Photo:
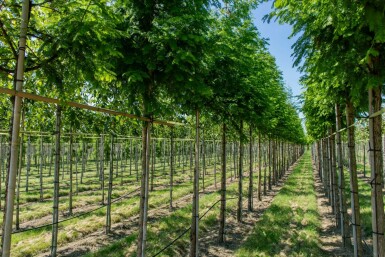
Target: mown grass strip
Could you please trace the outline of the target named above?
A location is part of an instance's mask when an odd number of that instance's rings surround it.
[[[256,224],[254,229],[245,242],[236,252],[236,256],[327,256],[321,251],[319,238],[320,218],[317,207],[317,202],[311,163],[310,153],[306,152],[278,194],[274,199],[271,205]]]

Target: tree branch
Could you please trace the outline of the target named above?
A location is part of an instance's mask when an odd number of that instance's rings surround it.
[[[8,74],[14,73],[14,70],[13,70],[0,66],[0,71],[4,72]]]
[[[58,54],[55,54],[49,58],[42,61],[38,64],[34,66],[30,67],[27,67],[25,70],[25,72],[33,71],[38,69],[42,67],[46,64],[50,62],[56,60],[54,59],[58,58]]]
[[[4,25],[1,19],[0,20],[0,24],[3,35],[5,37],[6,41],[10,47],[15,58],[16,60],[17,58],[17,52],[15,46],[14,46],[12,41],[6,30]]]

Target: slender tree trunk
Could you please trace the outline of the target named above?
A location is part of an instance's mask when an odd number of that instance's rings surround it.
[[[169,208],[171,212],[173,209],[173,184],[174,166],[174,134],[173,127],[171,127],[170,136],[170,145],[171,143],[170,150],[170,199]]]
[[[27,164],[26,175],[25,192],[28,192],[29,190],[29,178],[31,167],[31,159],[32,151],[31,140],[30,135],[28,135],[27,152]]]
[[[61,132],[61,107],[59,104],[56,111],[55,144],[55,159],[54,182],[54,186],[53,209],[53,219],[51,249],[51,256],[56,256],[57,249],[58,229],[59,204],[59,183],[60,175],[59,177],[60,167],[60,160],[61,148],[60,144]]]
[[[152,147],[150,152],[151,166],[151,174],[150,189],[151,193],[154,189],[154,183],[155,167],[155,155],[156,147],[155,149],[156,143],[156,142],[157,141],[153,140]]]
[[[19,158],[18,171],[17,178],[16,197],[16,215],[15,213],[16,218],[15,222],[16,227],[16,231],[20,229],[20,191],[21,181],[21,177],[23,162],[23,141],[24,135],[25,134],[21,133],[19,144],[20,144],[19,153]],[[21,125],[21,131],[24,131],[24,125],[25,113],[24,108],[22,112]]]
[[[83,184],[83,178],[86,167],[86,147],[85,142],[83,142],[82,147],[82,167],[80,179],[80,184]]]
[[[317,157],[318,165],[318,170],[319,176],[322,182],[322,158],[321,145],[321,141],[318,141],[317,144],[317,153],[318,159]],[[341,147],[342,149],[342,146]],[[341,157],[342,159],[342,156]]]
[[[237,220],[238,222],[242,222],[242,206],[243,180],[243,146],[242,139],[243,125],[243,121],[241,121],[240,125],[239,154],[239,160],[238,179],[238,201],[237,216]]]
[[[339,202],[340,200],[338,188],[338,175],[336,167],[336,149],[335,140],[334,129],[331,129],[331,143],[332,163],[332,174],[333,184],[332,182],[334,197],[333,195],[334,201],[333,201],[335,212],[335,217],[337,229],[341,227],[341,224],[339,219],[340,215],[340,210],[339,208],[340,204]]]
[[[193,174],[192,176],[193,170],[193,158],[194,160],[193,155],[193,141],[191,141],[190,144],[190,181],[192,180]]]
[[[217,168],[216,170],[217,164],[217,146],[215,141],[214,140],[213,147],[213,151],[214,167],[214,180],[215,190],[217,187],[217,178],[216,180],[217,174]]]
[[[347,205],[346,198],[344,193],[345,187],[345,183],[343,167],[342,152],[341,134],[340,133],[341,127],[341,122],[342,116],[339,104],[335,104],[336,120],[336,133],[337,149],[338,171],[338,183],[339,191],[340,225],[343,245],[346,248],[350,246],[350,240],[349,223],[347,211]],[[318,151],[319,153],[319,147],[317,147]]]
[[[108,190],[107,201],[106,220],[106,231],[105,229],[106,234],[109,234],[111,230],[111,200],[112,194],[113,174],[113,166],[114,161],[113,157],[114,149],[114,136],[115,135],[111,134],[110,154],[110,162],[109,177]]]
[[[266,151],[266,142],[265,144],[263,156],[264,162],[264,176],[263,189],[263,193],[266,197],[267,193],[267,168]]]
[[[328,148],[328,155],[329,173],[329,187],[330,193],[329,198],[330,204],[332,208],[332,213],[334,214],[336,213],[335,204],[335,198],[334,183],[333,164],[333,159],[332,154],[333,156],[332,147],[332,140],[331,142],[332,137],[331,134],[332,134],[329,130],[329,136],[327,140]]]
[[[274,139],[272,141],[272,184],[275,185],[276,185],[276,172],[277,174],[276,167],[276,143]]]
[[[366,177],[366,143],[364,143],[363,148],[363,172],[365,179]]]
[[[271,182],[272,178],[271,169],[272,164],[271,151],[271,140],[269,136],[268,141],[268,190],[272,190],[272,180]]]
[[[104,205],[104,186],[104,136],[102,133],[101,138],[100,156],[101,163],[100,164],[100,179],[102,195],[101,204]],[[76,172],[76,176],[77,178],[77,173],[79,172]],[[76,180],[77,182],[77,179]]]
[[[350,176],[351,205],[352,211],[353,240],[354,248],[354,256],[358,257],[363,256],[362,237],[361,226],[360,209],[358,193],[357,169],[355,151],[355,129],[353,125],[354,123],[354,109],[353,104],[348,98],[346,105],[346,112],[348,139],[349,168]]]
[[[18,160],[19,139],[21,112],[22,98],[16,95],[14,104],[12,124],[12,130],[9,167],[8,178],[6,192],[6,201],[4,213],[3,225],[2,257],[9,257],[10,253],[12,229],[13,220],[14,204],[16,181],[18,166],[17,168]],[[21,92],[23,87],[24,75],[24,64],[26,45],[26,37],[28,28],[30,5],[30,0],[23,0],[22,7],[21,21],[19,42],[17,66],[16,69],[16,91]]]
[[[248,200],[248,211],[253,211],[253,141],[252,128],[250,125],[249,132],[249,155],[249,181]]]
[[[328,199],[329,199],[330,190],[329,183],[328,168],[328,164],[327,149],[327,140],[325,139],[322,140],[323,166],[323,180],[325,191],[325,193]]]
[[[382,257],[385,256],[384,222],[384,205],[382,189],[383,187],[383,178],[382,173],[383,167],[382,144],[382,114],[375,116],[373,114],[381,110],[381,104],[382,100],[381,91],[381,85],[375,88],[369,89],[369,134],[370,140],[369,153],[371,172],[371,196],[373,243],[373,255]]]
[[[145,252],[147,236],[147,218],[148,208],[149,174],[149,162],[150,142],[150,138],[151,122],[146,121],[143,127],[142,134],[142,145],[143,143],[142,152],[143,152],[142,157],[142,167],[141,188],[140,209],[139,226],[139,230],[137,252],[138,257],[145,257]]]
[[[72,215],[73,209],[73,132],[71,128],[70,138],[69,147],[70,154],[69,152],[69,156],[70,155],[69,160],[70,164],[69,162],[69,215]]]
[[[221,196],[220,217],[219,238],[219,243],[224,243],[225,241],[225,229],[226,209],[226,162],[227,164],[226,155],[226,125],[227,124],[223,123],[222,128],[222,166],[221,187]]]
[[[202,138],[203,136],[202,145],[202,169],[203,167],[202,176],[202,187],[203,193],[205,190],[205,183],[206,167],[206,160],[205,145],[206,147],[205,140],[204,131],[202,128]]]
[[[262,161],[261,144],[261,134],[259,131],[258,140],[258,200],[261,201],[262,201],[261,187],[262,169]]]
[[[131,177],[132,174],[132,165],[133,149],[133,145],[132,141],[133,141],[131,137],[130,142],[130,151],[129,164],[130,168],[129,169],[129,173]]]
[[[190,257],[199,257],[199,145],[200,141],[199,128],[199,112],[197,109],[196,114],[196,131],[195,154],[195,167],[194,172],[193,193],[192,216],[192,221],[190,239]]]

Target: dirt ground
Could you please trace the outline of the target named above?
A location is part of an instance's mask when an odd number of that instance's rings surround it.
[[[226,216],[226,243],[222,244],[217,242],[218,234],[218,227],[216,226],[204,233],[201,233],[200,246],[200,256],[216,256],[221,257],[234,256],[236,251],[246,239],[260,218],[283,186],[287,178],[291,173],[296,164],[294,164],[280,181],[268,191],[266,196],[262,196],[262,201],[258,201],[257,196],[254,196],[254,209],[251,213],[247,211],[247,197],[244,201],[243,223],[238,223],[236,219],[236,209]],[[315,186],[317,197],[319,213],[321,217],[320,246],[327,256],[352,256],[352,252],[342,248],[341,238],[335,228],[335,223],[334,216],[322,189],[322,184],[317,175],[317,173],[314,169]],[[59,256],[81,256],[87,252],[94,251],[103,246],[111,243],[116,240],[124,237],[136,230],[136,224],[138,220],[137,215],[121,223],[113,225],[113,234],[106,236],[103,231],[96,232],[68,245],[59,248]],[[168,206],[167,204],[148,212],[151,219],[156,219],[169,214]],[[179,208],[184,206],[191,201],[191,195],[186,196],[174,202]],[[205,191],[215,191],[214,187],[212,186]],[[48,256],[47,252],[39,256]]]
[[[315,188],[317,196],[317,199],[319,214],[321,218],[321,226],[320,235],[321,247],[325,254],[329,256],[352,256],[352,252],[342,247],[342,239],[339,232],[336,228],[336,223],[334,214],[332,212],[332,207],[328,203],[328,199],[325,195],[323,190],[323,186],[317,172],[313,167],[313,171],[315,182]]]
[[[281,180],[279,180],[277,184],[272,186],[272,190],[268,191],[266,196],[262,195],[262,201],[258,201],[256,194],[254,200],[254,208],[252,212],[247,212],[247,198],[243,203],[243,219],[242,223],[238,223],[236,219],[236,210],[227,215],[226,224],[226,242],[221,244],[217,242],[218,234],[218,227],[215,227],[203,235],[200,241],[200,252],[201,256],[213,256],[224,257],[235,256],[236,251],[246,239],[253,229],[255,225],[263,214],[266,209],[270,206],[274,198],[283,186],[287,178],[291,173],[296,164],[296,162],[286,173]]]

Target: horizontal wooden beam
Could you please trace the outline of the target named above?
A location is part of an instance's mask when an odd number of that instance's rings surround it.
[[[19,92],[15,90],[4,88],[0,88],[0,93],[7,94],[7,95],[16,96],[46,103],[53,104],[65,105],[78,108],[80,109],[84,109],[97,112],[106,113],[111,115],[127,117],[127,118],[140,120],[142,121],[152,121],[149,118],[138,116],[131,114],[123,112],[112,110],[105,108],[97,107],[79,103],[68,101],[70,102],[66,102],[59,99],[46,97],[33,94],[24,92]],[[156,120],[156,119],[151,122],[158,124],[170,126],[180,125],[184,125],[186,124],[176,122]]]

